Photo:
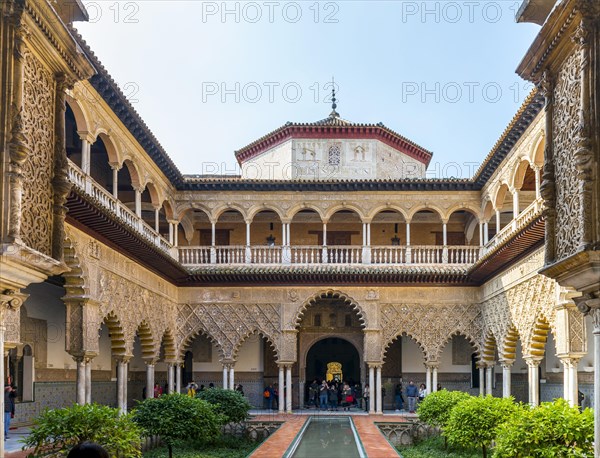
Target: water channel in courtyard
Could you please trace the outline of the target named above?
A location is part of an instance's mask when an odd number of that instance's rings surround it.
[[[364,450],[351,417],[318,417],[314,416],[309,418],[298,434],[290,447],[283,458],[365,458],[366,454]]]

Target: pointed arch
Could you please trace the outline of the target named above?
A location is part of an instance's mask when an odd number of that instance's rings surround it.
[[[77,244],[73,242],[69,236],[66,236],[64,241],[63,254],[65,264],[69,267],[69,271],[62,274],[65,280],[65,283],[64,287],[67,292],[67,296],[82,297],[89,295],[89,280],[85,265],[80,260],[80,258],[77,252]]]
[[[177,353],[176,342],[172,330],[168,328],[162,333],[161,344],[164,351],[164,360],[167,361],[172,362],[177,360]]]
[[[263,337],[269,344],[275,355],[275,360],[279,360],[279,348],[275,339],[270,335],[266,332],[255,327],[255,328],[249,330],[240,337],[234,346],[232,353],[232,359],[236,360],[239,352],[244,343],[249,337],[253,335],[257,335]]]
[[[384,361],[388,350],[391,345],[400,338],[406,336],[412,340],[418,345],[421,350],[424,361],[427,359],[427,350],[422,340],[418,338],[415,334],[406,331],[402,331],[384,343],[382,351],[382,355],[381,360]]]
[[[517,356],[517,348],[519,337],[518,332],[515,326],[511,324],[508,329],[508,330],[501,343],[499,350],[499,359],[506,361],[514,361]]]
[[[545,353],[545,347],[547,340],[548,334],[550,331],[550,326],[547,319],[541,314],[539,314],[536,319],[534,326],[526,352],[528,356],[539,357],[543,357]]]
[[[299,308],[296,311],[292,322],[294,327],[297,328],[300,326],[304,313],[308,307],[316,304],[320,299],[340,299],[344,301],[344,303],[356,312],[361,323],[361,328],[365,328],[368,327],[368,320],[366,312],[363,309],[358,302],[346,294],[339,291],[329,289],[331,290],[323,290],[311,296],[301,304]]]
[[[433,352],[429,355],[430,359],[435,361],[439,361],[442,353],[447,344],[451,341],[454,336],[461,336],[465,338],[472,346],[477,359],[480,360],[482,359],[483,349],[481,344],[479,340],[464,330],[459,329],[455,329],[449,333],[442,343],[437,347],[437,352],[435,355]]]
[[[222,345],[209,331],[202,328],[200,328],[191,331],[185,338],[183,338],[177,350],[177,360],[183,360],[185,355],[186,350],[191,344],[194,339],[199,336],[203,336],[207,338],[210,342],[216,346],[219,353],[219,358],[221,361],[225,359],[225,353]]]
[[[492,332],[490,330],[484,334],[482,350],[478,359],[483,362],[488,363],[494,363],[496,359],[496,353],[498,352],[498,348],[496,338]]]
[[[112,311],[103,318],[102,322],[107,326],[111,342],[111,352],[113,356],[122,356],[127,355],[128,348],[126,343],[124,327],[122,325],[121,321],[113,311]]]
[[[156,342],[151,328],[147,321],[144,319],[138,326],[136,332],[140,342],[142,353],[142,359],[147,360],[152,360],[157,358],[158,354]]]

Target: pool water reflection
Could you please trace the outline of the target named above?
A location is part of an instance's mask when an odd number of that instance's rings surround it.
[[[313,417],[309,418],[304,426],[288,450],[284,457],[289,458],[365,458],[366,456],[353,423],[350,417]]]

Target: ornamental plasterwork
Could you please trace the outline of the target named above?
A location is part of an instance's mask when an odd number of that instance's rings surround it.
[[[177,310],[177,347],[181,354],[186,346],[194,337],[200,334],[206,335],[219,349],[222,359],[235,360],[237,352],[247,337],[255,332],[263,335],[279,354],[280,319],[281,315],[279,304],[180,304]]]
[[[54,158],[54,81],[52,75],[32,53],[27,50],[24,56],[23,110],[22,117],[24,138],[30,153],[23,165],[22,209],[21,236],[26,245],[46,255],[51,255],[53,210],[53,187],[52,183]]]
[[[65,276],[67,293],[66,300],[69,318],[68,347],[74,350],[78,349],[93,350],[97,347],[98,332],[104,319],[109,315],[114,316],[122,329],[126,354],[132,354],[134,339],[141,324],[146,323],[151,332],[153,352],[158,355],[163,337],[166,331],[175,332],[175,304],[171,298],[177,296],[172,287],[158,287],[158,277],[111,249],[73,228],[67,225],[66,230],[68,237],[65,247],[65,260],[71,269]],[[168,289],[168,294],[149,289],[149,284],[161,290]],[[99,259],[94,256],[99,253],[103,256]]]
[[[581,54],[576,52],[569,56],[557,76],[554,92],[553,123],[553,146],[555,170],[556,208],[555,241],[555,259],[559,260],[574,254],[582,243],[584,234],[584,215],[585,211],[582,207],[580,199],[582,182],[578,178],[574,153],[578,146],[577,137],[579,118],[579,110],[581,106]]]
[[[482,319],[478,304],[460,305],[446,305],[438,306],[434,304],[382,304],[380,317],[384,346],[384,351],[398,337],[405,334],[414,339],[423,350],[425,359],[429,361],[438,361],[445,345],[453,335],[460,334],[466,337],[474,346],[477,352],[481,354],[482,328]]]

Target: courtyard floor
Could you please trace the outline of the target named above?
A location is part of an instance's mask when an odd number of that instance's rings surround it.
[[[281,427],[270,436],[251,454],[249,458],[272,458],[282,456],[310,416],[316,415],[321,416],[352,416],[361,441],[369,458],[386,458],[399,456],[394,448],[389,443],[381,433],[375,423],[380,422],[401,422],[416,418],[416,414],[410,414],[406,412],[384,411],[383,415],[369,415],[364,411],[356,409],[348,412],[340,410],[331,412],[327,411],[318,411],[314,409],[295,410],[292,414],[280,414],[276,411],[262,410],[254,410],[250,412],[253,421],[280,421],[284,422]],[[26,426],[10,429],[9,438],[5,443],[5,458],[23,458],[27,457],[27,452],[22,450],[22,444],[21,440],[29,434],[30,428]]]

